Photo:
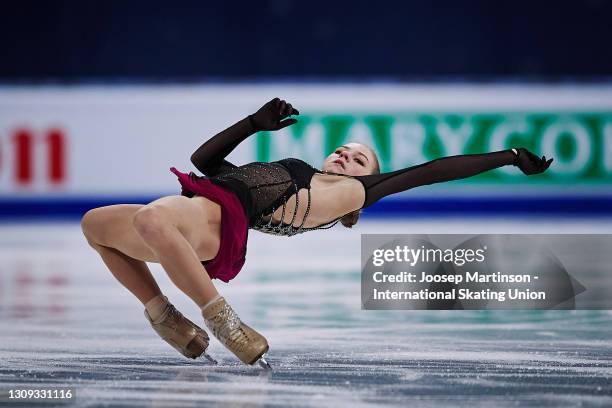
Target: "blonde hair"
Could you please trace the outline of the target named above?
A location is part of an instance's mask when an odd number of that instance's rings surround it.
[[[343,226],[350,228],[358,222],[361,211],[361,209],[352,212],[344,216],[340,220]],[[377,155],[373,148],[362,143],[361,144],[369,149],[373,156],[374,160],[374,166],[372,170],[371,174],[380,174],[380,167]]]

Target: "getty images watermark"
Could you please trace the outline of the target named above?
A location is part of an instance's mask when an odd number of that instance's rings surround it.
[[[363,234],[361,256],[362,266],[362,309],[369,309],[611,309],[612,277],[608,272],[612,259],[612,235],[467,235],[461,234],[427,235],[391,235]]]

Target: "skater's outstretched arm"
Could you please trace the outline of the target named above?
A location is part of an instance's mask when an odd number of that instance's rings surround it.
[[[262,106],[255,114],[250,115],[214,136],[199,147],[191,156],[191,160],[197,169],[207,176],[214,176],[236,167],[236,166],[225,159],[241,142],[251,135],[262,130],[278,130],[297,122],[294,118],[283,120],[291,115],[299,115],[299,112],[288,103],[278,98],[275,98]]]
[[[366,196],[363,208],[367,207],[385,196],[420,186],[470,177],[486,171],[507,165],[515,165],[528,175],[541,173],[549,167],[553,159],[547,161],[545,157],[539,158],[525,148],[520,148],[489,153],[451,156],[438,159],[408,168],[392,172],[374,175],[354,176],[364,185]]]

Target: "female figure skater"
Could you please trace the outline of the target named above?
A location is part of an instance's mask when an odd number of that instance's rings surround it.
[[[146,317],[159,335],[187,358],[196,358],[203,355],[213,361],[206,353],[209,341],[207,333],[176,310],[162,293],[145,262],[159,262],[174,284],[200,307],[206,325],[217,338],[244,363],[253,364],[258,361],[263,367],[269,367],[264,357],[269,345],[263,336],[240,320],[237,314],[215,288],[212,282],[215,278],[227,282],[236,276],[245,262],[248,229],[279,235],[289,236],[312,230],[330,228],[340,221],[349,228],[356,222],[360,209],[367,207],[385,196],[419,186],[469,177],[501,166],[516,165],[527,175],[544,172],[553,161],[540,158],[523,148],[480,154],[449,156],[401,170],[380,174],[377,157],[373,150],[363,144],[351,143],[341,146],[326,158],[321,171],[298,159],[289,158],[269,163],[258,162],[237,166],[224,159],[244,139],[260,130],[277,130],[298,122],[290,115],[299,115],[298,111],[285,101],[275,98],[250,115],[208,140],[192,154],[191,161],[206,177],[183,173],[172,167],[181,185],[181,195],[163,197],[145,205],[128,204],[107,206],[90,210],[82,218],[82,229],[88,242],[101,256],[103,261],[117,279],[144,304]]]

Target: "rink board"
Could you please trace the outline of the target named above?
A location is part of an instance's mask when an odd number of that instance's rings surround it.
[[[407,216],[414,214],[479,213],[483,214],[542,213],[549,210],[561,214],[610,214],[612,199],[612,87],[583,85],[453,84],[425,85],[393,84],[252,84],[25,86],[0,86],[0,218],[36,218],[78,217],[88,209],[109,203],[128,202],[146,203],[163,195],[178,194],[181,189],[170,167],[201,173],[190,161],[191,154],[210,137],[255,110],[274,96],[284,97],[301,110],[298,123],[277,132],[261,132],[246,139],[227,158],[237,165],[296,156],[318,168],[337,145],[352,141],[366,143],[377,150],[382,173],[408,167],[446,156],[481,153],[522,146],[538,154],[556,158],[545,174],[527,177],[510,165],[466,179],[416,188],[393,195],[394,202],[386,200],[384,209],[374,206],[368,213]]]

